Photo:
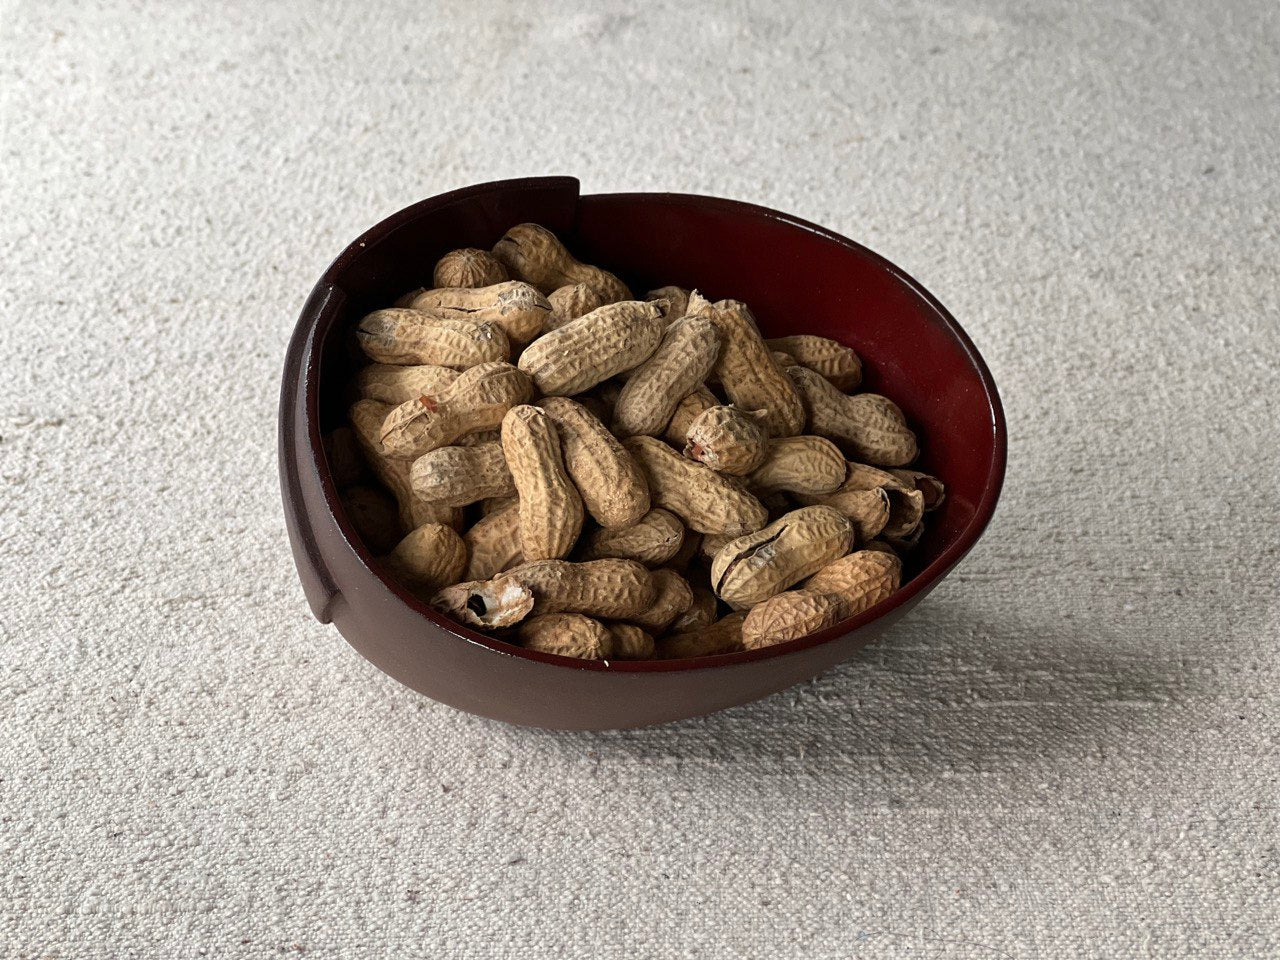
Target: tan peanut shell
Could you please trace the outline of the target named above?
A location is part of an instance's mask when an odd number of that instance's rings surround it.
[[[563,656],[585,659],[606,659],[613,654],[613,637],[609,630],[597,620],[578,614],[554,613],[532,617],[519,625],[517,635],[522,645],[527,649]]]
[[[606,528],[628,527],[636,523],[650,510],[650,499],[647,481],[639,466],[601,421],[580,404],[566,397],[545,397],[536,404],[553,420],[559,436],[565,467],[582,499],[585,509],[597,523]]]
[[[519,501],[513,499],[506,506],[483,517],[462,535],[467,548],[468,562],[462,578],[468,581],[487,580],[522,561],[519,531]]]
[[[873,394],[844,395],[827,380],[807,367],[798,366],[787,369],[786,373],[798,387],[804,399],[810,431],[835,441],[846,453],[857,459],[880,466],[901,466],[911,462],[919,454],[916,436],[906,425],[900,410],[889,399]]]
[[[722,332],[722,345],[714,372],[729,398],[740,408],[752,410],[766,410],[765,427],[770,436],[790,436],[802,431],[805,420],[804,408],[794,385],[774,361],[760,334],[753,315],[744,303],[732,300],[723,300],[711,305],[710,316]]]
[[[931,475],[920,471],[907,469],[893,469],[888,472],[907,487],[915,489],[921,493],[923,500],[923,508],[926,513],[934,511],[941,506],[945,498],[945,486],[939,479]]]
[[[663,334],[659,311],[653,304],[636,301],[624,301],[605,305],[538,338],[523,351],[518,362],[519,368],[530,376],[539,390],[546,395],[571,395],[584,392],[616,374],[640,364],[655,351]]]
[[[535,604],[532,590],[521,581],[500,577],[486,581],[465,582],[443,588],[430,598],[430,604],[457,622],[472,626],[490,629],[499,629],[514,626],[530,614]]]
[[[545,409],[526,404],[512,407],[502,420],[502,449],[519,495],[521,549],[526,560],[560,559],[568,555],[578,538],[584,518],[583,501],[566,470],[557,428]]]
[[[630,660],[651,659],[654,655],[655,644],[653,636],[641,628],[633,624],[621,623],[610,623],[605,625],[612,637],[612,651],[609,655],[611,659]]]
[[[414,459],[432,450],[448,445],[469,434],[497,429],[509,408],[532,400],[533,386],[527,375],[509,363],[491,362],[477,365],[465,371],[442,392],[410,399],[394,408],[384,421],[381,437],[384,452],[395,459]]]
[[[721,334],[715,324],[706,318],[684,318],[667,327],[657,348],[650,357],[632,371],[621,391],[613,408],[613,431],[620,437],[642,434],[657,436],[670,421],[678,403],[702,383],[714,365],[720,349]]]
[[[500,443],[501,436],[500,429],[492,429],[474,433],[470,433],[457,439],[454,445],[463,446],[475,446],[488,443]]]
[[[767,448],[766,432],[763,425],[764,411],[744,411],[733,405],[717,405],[702,412],[690,425],[683,454],[690,459],[704,464],[717,472],[734,476],[745,476],[755,470],[765,459]]]
[[[656,635],[662,634],[676,618],[690,609],[694,600],[692,589],[687,581],[676,572],[666,569],[660,569],[653,572],[652,579],[655,595],[652,604],[642,612],[627,619]]]
[[[664,564],[669,568],[687,575],[688,568],[699,555],[699,549],[704,535],[685,528],[683,534],[683,540],[680,549]]]
[[[667,442],[682,449],[687,440],[688,429],[695,419],[704,411],[720,404],[720,400],[704,385],[697,387],[676,404],[673,414],[667,425],[663,435]]]
[[[763,460],[749,478],[750,487],[759,493],[783,492],[814,495],[832,492],[840,486],[846,475],[846,461],[838,446],[824,438],[811,435],[800,435],[769,441]]]
[[[538,224],[524,223],[509,229],[493,248],[493,255],[506,266],[510,274],[536,286],[544,293],[549,293],[562,286],[583,283],[595,285],[608,297],[609,302],[631,299],[631,293],[624,283],[611,273],[598,267],[584,264],[575,259],[554,234]]]
[[[433,270],[433,285],[438,288],[446,287],[463,288],[481,288],[508,280],[507,270],[489,251],[473,248],[463,248],[448,252],[437,261]]]
[[[340,490],[340,497],[349,519],[361,539],[374,554],[381,554],[391,550],[402,537],[402,529],[395,500],[382,490],[371,486],[355,485]]]
[[[676,659],[723,654],[742,650],[742,626],[746,615],[738,612],[722,618],[707,626],[703,626],[687,632],[671,634],[655,641],[655,656],[660,659]]]
[[[530,342],[543,331],[552,311],[550,301],[532,285],[518,281],[506,281],[474,289],[458,286],[439,287],[419,293],[411,302],[411,307],[433,316],[476,324],[491,323],[502,329],[512,345],[522,346]]]
[[[492,514],[500,511],[512,505],[517,505],[519,501],[518,495],[513,492],[510,496],[505,496],[486,498],[480,501],[480,512],[482,517],[488,516]],[[500,442],[500,434],[499,438],[493,442]]]
[[[661,566],[673,558],[680,550],[684,540],[684,525],[675,515],[661,508],[655,508],[646,513],[635,523],[630,526],[596,530],[587,536],[584,552],[584,559],[597,559],[609,557],[631,559],[652,568]]]
[[[534,614],[561,612],[575,612],[597,617],[629,621],[646,611],[654,602],[656,594],[651,572],[635,561],[616,559],[603,559],[579,563],[559,560],[548,560],[521,564],[501,574],[491,582],[514,580],[527,587],[535,599]]]
[[[569,322],[593,311],[609,302],[605,291],[593,284],[581,283],[559,287],[550,293],[547,298],[552,312],[544,326],[544,332],[555,330]]]
[[[842,617],[843,602],[838,595],[806,590],[789,590],[778,594],[751,608],[743,622],[742,637],[744,649],[755,649],[784,642],[814,633],[836,624]]]
[[[627,438],[622,445],[632,453],[646,475],[652,503],[676,514],[692,529],[701,533],[717,534],[722,533],[740,534],[759,529],[767,521],[767,511],[761,502],[735,481],[681,456],[661,441],[647,436]]]
[[[802,365],[820,374],[842,392],[851,392],[860,385],[862,377],[862,364],[856,352],[838,341],[819,336],[802,334],[765,340],[768,347],[791,358],[794,363]]]
[[[717,598],[708,588],[700,586],[692,586],[693,601],[690,607],[673,621],[668,629],[674,633],[686,632],[708,626],[716,620],[718,607]]]
[[[722,547],[741,534],[707,534],[702,537],[699,550],[700,556],[709,563],[713,560]]]
[[[847,553],[854,542],[854,528],[849,519],[830,507],[810,506],[794,510],[760,530],[732,540],[717,552],[711,568],[711,586],[716,595],[736,609],[751,607],[786,589]]]
[[[677,286],[665,286],[649,291],[644,298],[648,301],[665,301],[666,305],[662,308],[663,320],[664,324],[668,326],[686,315],[691,291]]]
[[[900,585],[902,565],[897,555],[880,549],[863,549],[836,560],[815,573],[801,585],[805,591],[835,595],[840,601],[839,619],[843,620],[858,614],[891,595]]]
[[[925,525],[923,520],[910,531],[900,536],[891,536],[881,533],[883,538],[900,556],[909,553],[918,545],[923,536]]]
[[[440,522],[459,529],[462,521],[462,513],[451,505],[425,500],[414,490],[410,475],[411,469],[409,461],[392,460],[382,453],[380,437],[381,426],[392,407],[376,400],[362,399],[351,406],[348,417],[367,463],[383,485],[390,491],[397,501],[401,525],[407,531],[425,523]]]
[[[396,405],[420,396],[437,394],[448,388],[459,377],[459,372],[449,367],[428,364],[403,366],[391,364],[373,363],[362,368],[356,375],[357,390],[361,396]]]
[[[374,361],[392,364],[432,364],[463,369],[491,361],[504,361],[510,358],[510,342],[501,328],[491,323],[482,323],[438,318],[414,309],[390,308],[373,312],[362,319],[357,328],[357,339],[364,352]]]
[[[795,359],[790,355],[777,350],[771,350],[770,352],[776,364],[782,369],[797,365]]]
[[[396,579],[421,590],[434,591],[456,582],[461,578],[467,562],[466,547],[461,537],[450,527],[440,524],[425,524],[408,533],[383,560],[383,564]]]
[[[915,489],[906,489],[884,488],[890,502],[889,517],[878,534],[888,539],[897,539],[909,537],[921,523],[925,512],[924,505],[924,493]]]
[[[807,505],[822,505],[836,509],[854,524],[858,543],[864,543],[880,535],[889,521],[892,508],[891,492],[885,488],[875,487],[867,490],[849,489],[843,486],[832,493],[814,496],[797,494],[797,500]]]
[[[394,301],[392,305],[395,308],[405,308],[409,307],[413,300],[427,288],[421,287],[417,287],[403,294]]]
[[[514,480],[508,468],[501,443],[489,443],[475,446],[449,446],[438,448],[412,461],[409,473],[413,491],[421,499],[454,507],[460,507],[490,497],[507,497],[516,492]]]
[[[340,426],[323,437],[323,446],[335,486],[340,489],[360,482],[367,477],[368,472],[364,457],[353,429],[349,426]]]

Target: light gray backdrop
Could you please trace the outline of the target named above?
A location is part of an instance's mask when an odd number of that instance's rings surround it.
[[[0,14],[0,364],[0,955],[7,957],[1031,958],[1276,956],[1277,950],[1277,642],[1280,24],[1275,3],[870,2],[857,4],[573,3],[67,3],[5,3]],[[275,408],[282,351],[306,292],[339,248],[376,220],[417,199],[489,178],[573,173],[587,190],[666,189],[717,194],[783,208],[865,242],[910,270],[954,311],[990,362],[1010,413],[1010,466],[1003,503],[985,539],[942,588],[872,650],[812,684],[719,716],[641,732],[570,736],[515,729],[462,715],[401,690],[309,617],[288,556],[275,479]]]

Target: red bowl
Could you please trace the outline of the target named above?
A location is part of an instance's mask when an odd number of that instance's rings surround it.
[[[884,631],[936,586],[975,543],[992,517],[1005,471],[1006,433],[1001,405],[989,371],[966,334],[940,303],[899,268],[852,241],[777,211],[723,199],[664,193],[581,195],[573,178],[536,178],[481,184],[422,201],[378,223],[344,250],[319,280],[303,309],[286,354],[279,415],[279,464],[286,521],[297,568],[310,608],[322,623],[332,622],[358,652],[404,685],[457,708],[504,721],[549,728],[598,729],[643,726],[707,713],[777,692],[843,661]],[[684,661],[582,661],[523,650],[452,622],[382,575],[344,514],[320,438],[344,419],[345,387],[353,368],[349,332],[361,316],[430,281],[433,263],[447,250],[467,246],[489,248],[511,225],[529,220],[556,231],[578,257],[619,273],[637,292],[668,284],[696,287],[713,299],[731,297],[750,304],[767,336],[804,332],[835,338],[855,348],[865,362],[865,387],[895,399],[922,437],[921,466],[944,480],[948,495],[911,559],[903,588],[878,606],[825,631],[770,648]]]

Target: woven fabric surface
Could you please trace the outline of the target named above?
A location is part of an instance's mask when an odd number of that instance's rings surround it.
[[[899,958],[1263,957],[1280,955],[1280,741],[1280,282],[1280,9],[1273,3],[1024,2],[768,3],[98,3],[3,3],[0,50],[0,957]],[[578,175],[585,191],[672,190],[733,197],[783,209],[866,243],[917,276],[960,319],[990,363],[1008,410],[1011,459],[1003,500],[988,534],[951,577],[873,648],[817,680],[755,704],[657,729],[553,735],[458,714],[396,685],[309,616],[289,557],[275,473],[275,410],[283,351],[303,299],[332,256],[370,224],[415,200],[486,179],[549,173]]]

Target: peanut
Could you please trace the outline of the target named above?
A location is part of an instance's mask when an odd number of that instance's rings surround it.
[[[580,533],[584,513],[582,499],[566,471],[557,429],[545,409],[525,404],[512,407],[502,420],[502,450],[519,496],[521,550],[529,561],[564,558],[571,551]]]
[[[783,492],[814,495],[829,493],[837,489],[846,477],[846,461],[840,450],[831,441],[813,435],[801,435],[769,441],[763,460],[749,478],[749,485],[757,492]]]
[[[790,590],[778,594],[753,607],[747,614],[742,627],[743,646],[749,650],[780,643],[815,633],[839,622],[844,603],[835,593],[824,593],[805,590]]]
[[[882,534],[884,541],[889,545],[900,555],[908,553],[918,545],[924,534],[925,525],[922,520],[911,530],[899,536],[890,536],[886,534]]]
[[[840,599],[839,620],[853,617],[891,595],[901,584],[902,563],[895,554],[879,549],[864,549],[845,556],[822,568],[802,583],[803,591],[835,595]]]
[[[789,367],[797,365],[795,359],[790,355],[777,350],[771,350],[770,354],[779,368],[784,370]]]
[[[796,499],[807,505],[822,505],[835,509],[851,521],[855,529],[857,542],[864,543],[881,534],[891,515],[892,503],[889,492],[885,489],[877,487],[869,490],[852,490],[840,489],[830,494],[816,496],[798,495]]]
[[[743,534],[760,528],[767,521],[767,511],[761,503],[738,483],[713,471],[704,465],[685,459],[661,441],[647,436],[635,436],[623,441],[624,447],[631,452],[646,475],[653,504],[675,513],[692,529],[701,533],[717,534],[722,533]]]
[[[774,361],[760,334],[754,317],[745,304],[734,300],[722,300],[705,307],[698,304],[691,298],[691,313],[696,308],[710,317],[722,331],[722,347],[713,372],[731,400],[742,409],[766,410],[765,427],[770,436],[790,436],[800,432],[805,422],[804,408],[796,388]]]
[[[919,454],[916,436],[906,425],[900,410],[889,399],[873,394],[844,395],[822,376],[803,366],[788,368],[786,373],[799,388],[805,402],[810,430],[836,442],[843,450],[860,460],[882,466],[901,466],[911,462]]]
[[[474,433],[470,433],[457,439],[455,445],[460,446],[475,446],[490,443],[500,443],[501,435],[500,429],[492,429]]]
[[[704,411],[721,403],[712,392],[704,386],[699,386],[677,403],[664,433],[664,438],[672,445],[682,448],[687,440],[688,429],[695,419]]]
[[[604,659],[612,656],[613,636],[609,630],[597,620],[578,614],[553,613],[534,617],[520,624],[516,632],[524,648],[551,654],[582,659]]]
[[[411,468],[409,462],[389,459],[382,453],[380,437],[381,426],[392,407],[378,401],[366,399],[357,401],[349,410],[349,419],[359,444],[372,471],[394,496],[398,504],[401,526],[407,530],[432,522],[446,523],[458,530],[461,524],[461,512],[448,505],[425,500],[414,491],[410,476]]]
[[[580,404],[566,397],[545,397],[536,405],[544,410],[554,423],[559,437],[566,469],[582,499],[585,509],[598,524],[607,529],[629,527],[639,522],[650,508],[650,499],[647,482],[639,466],[601,421]]]
[[[705,318],[684,318],[676,321],[666,329],[657,348],[650,357],[633,370],[621,390],[613,410],[613,430],[619,436],[644,434],[657,435],[670,420],[679,401],[700,385],[713,367],[720,349],[720,331],[713,322]]]
[[[437,448],[445,446],[469,434],[498,428],[509,408],[532,400],[533,386],[527,375],[509,363],[489,362],[468,369],[441,393],[421,396],[404,402],[391,411],[384,422],[381,437],[384,452],[395,459],[414,459]]]
[[[492,629],[499,629],[514,626],[531,613],[535,602],[531,589],[520,581],[504,577],[500,577],[486,581],[465,582],[443,588],[430,598],[430,604],[459,623]]]
[[[893,469],[888,472],[909,488],[913,488],[921,493],[923,500],[923,508],[926,513],[934,511],[941,506],[945,498],[945,486],[939,479],[931,475],[916,470],[902,469]]]
[[[537,224],[525,223],[509,229],[493,248],[494,256],[504,264],[510,273],[536,286],[544,293],[549,293],[562,286],[583,283],[594,285],[612,302],[631,299],[631,292],[616,276],[601,268],[581,263],[575,259],[552,232]]]
[[[468,562],[462,578],[468,581],[487,580],[523,561],[520,546],[518,500],[512,500],[507,506],[485,516],[473,525],[463,536],[467,548]]]
[[[707,534],[702,537],[699,550],[700,556],[709,564],[723,546],[740,535],[736,534]]]
[[[688,632],[711,625],[717,618],[717,599],[711,591],[701,586],[692,587],[693,600],[691,606],[674,620],[669,628],[674,633]]]
[[[463,539],[451,528],[441,524],[424,524],[407,534],[382,561],[392,576],[419,589],[432,592],[458,581],[466,565],[467,553]]]
[[[676,516],[658,507],[649,511],[631,526],[596,530],[587,537],[584,559],[622,558],[635,560],[649,567],[658,567],[670,560],[680,551],[684,538],[684,526]]]
[[[508,280],[508,275],[504,266],[488,251],[472,248],[464,248],[448,252],[436,263],[433,272],[433,283],[435,287],[480,288]]]
[[[686,315],[690,296],[690,290],[676,286],[665,286],[648,292],[645,297],[646,301],[665,301],[666,305],[663,309],[663,320],[665,325],[669,326]]]
[[[552,312],[544,327],[544,332],[555,330],[571,321],[589,313],[609,302],[604,291],[596,285],[585,283],[580,283],[556,288],[547,298]]]
[[[642,363],[655,351],[663,334],[659,311],[655,305],[636,301],[624,301],[607,304],[540,337],[524,350],[518,361],[519,368],[528,374],[541,392],[547,395],[569,395],[584,392],[616,374]]]
[[[559,560],[548,560],[521,564],[501,574],[489,582],[514,581],[528,588],[535,600],[533,614],[571,612],[604,618],[630,621],[641,615],[653,605],[656,595],[652,573],[634,561],[615,559],[603,559],[578,563]]]
[[[652,604],[645,610],[626,619],[657,635],[662,635],[676,618],[689,610],[694,602],[692,590],[688,582],[676,572],[666,569],[660,569],[653,572],[652,578],[655,594]]]
[[[689,428],[684,453],[686,457],[706,465],[717,472],[734,476],[745,476],[761,465],[766,455],[766,435],[763,423],[765,411],[743,411],[732,405],[725,406],[717,405],[706,410],[694,419]]]
[[[609,656],[614,659],[627,659],[632,660],[651,659],[654,654],[655,644],[653,636],[636,625],[624,623],[610,623],[605,625],[612,637],[612,651]]]
[[[860,542],[865,542],[879,535],[892,524],[895,535],[905,533],[918,524],[923,511],[923,495],[905,486],[890,473],[864,464],[850,462],[846,464],[846,479],[838,488],[827,494],[799,494],[798,499],[807,504],[822,504],[834,507],[854,521]]]
[[[848,393],[858,388],[862,378],[862,367],[860,359],[855,351],[839,342],[825,337],[810,335],[796,335],[767,339],[765,344],[773,351],[780,352],[792,359],[793,363],[804,366],[820,374],[839,390]]]
[[[504,361],[510,358],[510,343],[502,329],[492,323],[475,323],[434,317],[417,310],[404,308],[390,308],[373,312],[362,319],[357,328],[357,339],[364,352],[374,361],[399,365],[430,364],[463,369],[491,361]]]
[[[507,497],[516,492],[515,483],[506,462],[501,444],[489,443],[470,447],[448,446],[431,451],[412,462],[408,473],[414,493],[423,500],[453,507],[460,507],[488,497]]]
[[[666,562],[666,566],[686,575],[689,568],[695,558],[699,556],[699,549],[703,538],[702,534],[684,529],[683,534],[683,541],[679,550]]]
[[[486,517],[505,509],[509,506],[518,504],[519,500],[518,496],[514,494],[507,496],[485,498],[480,503],[481,516]],[[498,437],[494,442],[500,442],[500,432]]]
[[[673,659],[716,655],[742,650],[742,627],[745,617],[744,613],[733,613],[706,626],[687,632],[668,635],[655,641],[655,656],[660,659]]]
[[[462,286],[448,286],[420,292],[409,305],[432,316],[475,324],[491,323],[503,330],[512,345],[524,346],[542,332],[551,314],[551,303],[534,286],[518,281],[508,281],[473,289]]]
[[[737,609],[753,606],[784,590],[847,553],[853,544],[854,530],[852,523],[835,509],[823,506],[809,506],[792,511],[761,530],[732,540],[717,552],[711,568],[711,585],[718,597]]]
[[[437,365],[419,365],[405,366],[390,364],[374,363],[366,366],[357,373],[357,389],[361,397],[370,398],[395,405],[420,396],[437,394],[448,388],[459,377],[459,372],[451,368]]]
[[[339,494],[349,520],[372,553],[381,554],[391,550],[402,537],[402,529],[394,499],[380,489],[371,486],[358,485],[345,488]]]

